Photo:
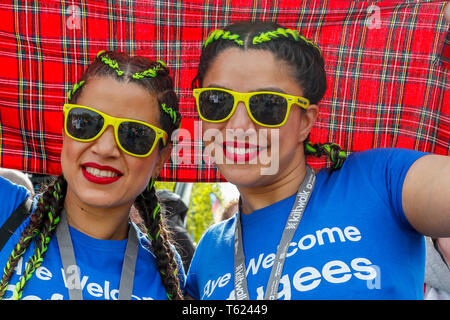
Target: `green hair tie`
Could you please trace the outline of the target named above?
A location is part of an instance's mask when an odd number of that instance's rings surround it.
[[[146,188],[148,193],[152,188],[153,188],[156,180],[154,180],[156,179],[152,177],[150,180],[150,181],[147,186]]]
[[[51,229],[56,226],[59,222],[60,218],[59,216],[55,218],[54,219],[52,212],[48,212],[48,216],[51,224],[50,230]]]
[[[102,62],[110,67],[116,72],[118,76],[121,76],[125,73],[121,70],[120,70],[118,62],[115,60],[110,58],[107,54],[103,55],[102,55],[104,51],[103,52],[99,52],[99,53],[97,56],[98,58],[100,54],[101,55],[100,58]]]
[[[156,214],[159,213],[160,209],[160,207],[159,203],[158,203],[153,211],[152,215],[154,220],[156,219]]]
[[[342,167],[347,157],[347,153],[344,151],[342,149],[338,144],[332,143],[316,144],[312,144],[309,140],[305,145],[305,154],[319,157],[323,155],[327,155],[331,161],[333,165],[333,169],[338,169]]]
[[[203,47],[207,47],[210,43],[221,38],[225,40],[229,40],[234,42],[240,46],[242,46],[243,42],[238,34],[231,34],[230,31],[225,31],[221,29],[216,29],[211,32],[205,41],[203,45]]]
[[[272,31],[262,32],[259,36],[255,36],[251,42],[255,45],[270,41],[270,40],[279,38],[281,36],[287,38],[290,36],[295,40],[293,41],[298,41],[302,40],[308,44],[314,46],[322,54],[321,50],[319,46],[309,39],[308,39],[302,35],[296,30],[285,28],[276,28],[278,29]]]
[[[70,101],[77,90],[83,86],[85,82],[84,80],[83,80],[79,82],[74,84],[72,89],[68,92],[68,100]]]
[[[132,75],[133,78],[138,80],[144,78],[154,78],[157,76],[157,72],[166,68],[166,64],[163,62],[159,60],[157,61],[157,65],[146,70],[141,72],[137,72]]]
[[[145,189],[146,192],[150,192],[150,191],[153,187],[155,183],[155,179],[152,177],[147,185]],[[144,193],[143,191],[140,195],[142,198],[148,200],[144,195]]]
[[[177,120],[177,112],[171,108],[166,106],[165,102],[160,105],[164,112],[168,114],[172,120],[173,123],[175,124]]]
[[[167,66],[165,62],[161,60],[157,60],[156,62],[164,67],[168,68],[167,67]]]
[[[105,52],[106,52],[106,50],[102,50],[97,53],[97,58],[102,54]]]
[[[308,151],[310,153],[316,153],[317,151],[314,147],[312,143],[309,141],[308,140],[305,146],[306,151]]]
[[[151,241],[152,241],[156,240],[154,239],[153,238],[148,232],[147,235]],[[160,235],[160,231],[159,229],[156,235],[156,239],[158,239]]]

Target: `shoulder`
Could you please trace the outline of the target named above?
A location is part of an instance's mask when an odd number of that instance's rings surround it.
[[[414,231],[414,230],[406,218],[403,208],[402,199],[403,188],[406,175],[414,163],[420,158],[428,154],[426,153],[408,149],[392,148],[381,148],[351,153],[341,169],[332,171],[328,169],[321,170],[317,175],[318,189],[321,189],[321,194],[327,195],[328,199],[335,199],[341,201],[346,197],[348,203],[365,203],[364,210],[368,210],[369,204],[378,218],[385,213],[399,223],[403,230]]]
[[[200,240],[196,248],[194,255],[192,264],[199,260],[206,255],[209,257],[212,255],[219,256],[230,247],[232,247],[234,242],[234,233],[237,213],[234,216],[228,219],[212,225],[207,230],[203,235]]]
[[[355,152],[350,154],[345,164],[350,165],[357,165],[357,164],[365,166],[372,165],[377,165],[375,166],[383,165],[387,163],[394,165],[398,165],[409,166],[419,158],[428,153],[426,153],[417,151],[409,149],[397,148],[376,148],[363,151]]]
[[[16,184],[5,178],[1,176],[0,177],[0,196],[2,199],[5,198],[10,198],[11,194],[15,195],[18,194],[22,194],[24,198],[25,196],[29,195],[29,192],[24,186]]]
[[[320,170],[322,175],[332,176],[347,177],[362,176],[369,177],[375,181],[379,181],[383,178],[388,178],[391,176],[397,176],[402,179],[403,179],[409,169],[416,160],[417,160],[428,153],[407,149],[395,148],[376,148],[363,151],[352,152],[348,157],[341,169],[333,171],[329,169]]]
[[[223,259],[228,259],[228,255],[223,254],[233,249],[234,231],[237,214],[228,219],[212,225],[207,230],[200,239],[191,262],[187,277],[186,292],[196,299],[200,299],[200,287],[202,282],[210,272],[215,272],[218,268],[218,264],[228,263],[229,262]]]
[[[408,171],[415,162],[420,158],[428,154],[426,153],[408,149],[394,148],[377,148],[364,151],[353,152],[348,157],[341,169],[337,170],[325,169],[320,170],[318,174],[318,180],[323,180],[324,182],[356,184],[359,188],[363,183],[382,189],[387,188],[390,190],[396,189],[401,190],[405,178]]]
[[[0,223],[2,224],[10,215],[31,193],[24,187],[20,185],[15,184],[8,180],[0,176]]]
[[[216,242],[226,243],[230,241],[232,242],[234,238],[234,233],[237,213],[230,218],[216,223],[209,227],[202,237],[199,243],[199,247],[205,243],[205,242],[210,243],[218,243]]]

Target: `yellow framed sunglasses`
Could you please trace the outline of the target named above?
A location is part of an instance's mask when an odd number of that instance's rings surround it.
[[[219,88],[200,88],[192,90],[195,98],[198,112],[201,119],[208,122],[218,123],[227,121],[233,114],[237,106],[240,101],[244,102],[248,113],[251,119],[259,125],[266,127],[280,127],[286,123],[292,105],[295,104],[306,110],[310,104],[309,100],[303,97],[294,96],[276,92],[265,91],[244,93],[236,92],[231,90]]]
[[[157,144],[161,139],[164,145],[166,145],[168,135],[164,130],[142,121],[137,120],[113,117],[93,108],[85,106],[72,104],[64,104],[63,108],[64,118],[64,129],[66,134],[73,139],[82,142],[89,142],[94,140],[101,136],[107,127],[111,125],[114,129],[115,140],[121,150],[130,155],[138,157],[146,157],[151,154]]]

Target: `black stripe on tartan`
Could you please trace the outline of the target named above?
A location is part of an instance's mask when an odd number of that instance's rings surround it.
[[[128,8],[126,18],[127,24],[126,35],[127,33],[126,50],[130,55],[136,55],[136,50],[135,35],[134,23],[135,25],[134,1],[129,1],[128,4]]]
[[[335,76],[331,94],[330,114],[329,123],[329,129],[327,141],[332,142],[336,142],[336,132],[331,128],[339,128],[340,120],[340,109],[347,107],[345,103],[346,101],[341,99],[340,84],[342,79],[335,75],[342,74],[346,71],[346,67],[348,56],[348,47],[347,45],[350,34],[347,30],[347,27],[352,26],[354,7],[355,3],[352,2],[349,7],[343,22],[341,33],[341,39],[338,47],[336,59],[336,65],[333,71]]]
[[[358,113],[358,104],[357,100],[359,92],[360,85],[359,83],[361,71],[363,67],[364,51],[362,50],[353,50],[355,47],[360,48],[364,48],[366,43],[367,35],[370,31],[365,25],[366,23],[365,18],[360,20],[359,25],[356,43],[352,48],[353,54],[351,58],[353,62],[350,67],[352,68],[349,73],[346,72],[347,76],[345,77],[348,79],[348,74],[351,74],[350,81],[354,81],[348,90],[350,91],[348,101],[345,103],[346,107],[343,111],[343,116],[341,120],[344,124],[343,130],[344,132],[345,141],[334,141],[337,143],[345,150],[353,150],[353,135],[359,128],[355,126],[355,117]]]
[[[373,149],[384,145],[382,139],[384,135],[387,116],[389,107],[384,97],[387,96],[387,92],[392,81],[390,75],[393,58],[397,55],[392,50],[393,54],[386,54],[391,48],[395,48],[396,37],[392,34],[398,29],[396,29],[403,15],[401,10],[397,6],[392,12],[388,27],[388,36],[385,43],[382,62],[381,60],[381,68],[378,91],[378,99],[375,112],[374,132],[372,144]]]
[[[23,49],[21,43],[21,38],[19,35],[23,34],[21,26],[22,17],[27,11],[26,6],[20,1],[14,1],[13,7],[14,17],[14,32],[16,43],[16,53],[18,57],[22,57],[22,53]],[[19,77],[17,84],[18,104],[17,115],[18,119],[23,118],[19,115],[23,114],[24,106],[28,105],[28,101],[24,98],[28,95],[22,93],[27,91],[26,90],[27,87],[23,85],[23,77],[19,76],[23,73],[19,66],[26,64],[26,60],[27,58],[25,54],[25,59],[17,60],[17,73]],[[25,141],[23,139],[24,135],[22,131],[25,126],[21,125],[20,129],[20,135],[22,139],[22,163],[21,167],[25,170],[27,169],[27,161],[28,155],[26,151]]]
[[[174,23],[172,27],[176,30],[172,34],[177,37],[172,40],[172,54],[168,55],[175,61],[173,61],[168,65],[171,70],[171,74],[174,80],[175,90],[178,96],[180,96],[181,80],[182,60],[183,46],[182,42],[183,36],[183,27],[184,23],[183,6],[183,1],[177,1],[173,3],[173,10],[175,19],[172,19]],[[167,60],[163,56],[163,60]]]
[[[28,132],[28,136],[31,141],[31,157],[30,161],[33,161],[28,168],[32,168],[36,167],[32,163],[39,162],[40,171],[46,172],[48,167],[47,162],[48,157],[46,145],[45,124],[38,120],[43,118],[43,113],[45,109],[45,92],[43,84],[44,78],[33,81],[31,96],[32,97],[31,102],[32,108],[37,110],[35,111],[39,113],[39,118],[29,119],[28,123],[34,122],[33,128],[37,128],[32,132]],[[42,50],[41,32],[40,30],[41,22],[39,2],[32,2],[32,8],[35,8],[37,13],[32,15],[32,24],[36,29],[38,34],[36,36],[37,40],[35,50],[33,50],[35,54],[33,60],[33,61],[39,63],[33,63],[34,67],[40,70],[35,70],[34,74],[44,75],[45,70],[44,70]],[[36,93],[33,89],[37,87],[38,92]],[[28,113],[29,116],[32,113]]]
[[[439,135],[438,129],[441,120],[442,108],[447,105],[444,99],[444,94],[447,88],[448,76],[446,72],[441,72],[442,68],[432,59],[428,59],[428,63],[426,85],[420,113],[419,121],[415,135],[416,136],[414,149],[421,150],[433,153],[436,147]],[[434,32],[433,45],[437,56],[437,51],[441,46],[442,33]],[[445,32],[446,22],[442,19],[438,19],[436,29]],[[430,106],[434,106],[440,109],[430,109]],[[450,140],[448,144],[450,151]],[[439,91],[439,95],[435,94]]]

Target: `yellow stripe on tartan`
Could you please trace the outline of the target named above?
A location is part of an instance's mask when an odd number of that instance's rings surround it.
[[[257,0],[253,0],[251,12],[251,21],[253,21],[257,19],[258,18],[257,15],[258,9],[257,11],[258,7],[258,3],[261,1]]]
[[[83,36],[82,35],[83,43],[83,49],[84,47],[83,54],[84,58],[87,63],[90,63],[89,54],[89,46],[88,35],[87,18],[86,14],[85,14],[80,17],[82,25],[82,30],[79,31],[82,32]],[[82,14],[87,12],[87,7],[86,0],[79,2],[81,6],[81,10]],[[75,79],[76,83],[78,83],[81,78],[81,74],[79,77]],[[96,50],[96,52],[100,51],[101,50]],[[103,48],[100,49],[103,50]]]
[[[128,24],[130,28],[130,33],[129,31],[130,38],[128,42],[128,46],[127,50],[129,51],[132,56],[136,55],[135,45],[134,40],[134,25],[135,21],[134,16],[134,11],[133,4],[134,6],[134,1],[130,1],[129,4],[129,14],[128,14],[130,21]]]
[[[114,45],[113,39],[115,39],[115,34],[113,28],[114,22],[113,24],[114,18],[113,13],[115,9],[115,8],[112,7],[112,1],[108,1],[108,25],[109,29],[108,46],[108,50],[112,50],[113,51],[116,49]]]
[[[159,48],[159,36],[161,33],[161,24],[157,22],[161,21],[160,13],[161,11],[161,1],[155,1],[154,6],[155,4],[155,22],[156,32],[156,36],[154,40],[154,44],[155,50],[154,50],[156,58],[157,57],[161,57],[161,54]]]
[[[400,69],[403,74],[403,77],[396,77],[400,83],[400,87],[397,91],[396,96],[400,98],[396,104],[398,107],[398,111],[394,110],[393,124],[396,128],[390,130],[391,133],[394,133],[390,145],[396,145],[398,139],[398,135],[400,131],[402,110],[403,106],[403,100],[405,89],[405,85],[407,81],[408,76],[408,71],[407,67],[409,63],[411,50],[414,31],[409,28],[406,28],[407,32],[406,47],[401,48],[401,54],[405,56],[405,60],[401,61],[401,65]],[[411,13],[412,17],[416,19],[418,15],[419,7],[417,5]]]
[[[433,153],[436,146],[436,140],[434,136],[431,140],[430,132],[435,126],[430,126],[430,123],[434,115],[428,107],[432,105],[432,100],[438,89],[435,85],[436,81],[435,69],[433,66],[434,61],[431,58],[428,63],[428,73],[425,84],[424,98],[422,104],[424,107],[420,109],[420,116],[415,137],[414,150],[426,150]],[[439,41],[440,39],[438,32],[434,33],[432,52],[438,55],[438,48],[440,48],[443,43]],[[441,23],[445,23],[444,19],[440,19]],[[427,147],[431,144],[431,148]],[[439,23],[439,18],[437,22]],[[438,25],[437,29],[439,29]]]
[[[376,107],[374,134],[372,148],[380,147],[379,139],[377,137],[383,133],[383,123],[388,124],[390,120],[385,117],[390,112],[384,112],[384,110],[387,105],[385,102],[385,95],[384,88],[389,77],[389,70],[391,66],[391,61],[389,57],[392,50],[389,44],[392,42],[393,34],[396,31],[397,17],[400,6],[398,6],[392,11],[392,15],[389,23],[387,39],[386,38],[384,52],[382,63],[382,66],[380,74],[380,80],[379,84],[378,97]]]
[[[19,95],[18,104],[18,108],[20,113],[20,107],[25,104],[23,97],[24,97],[23,90],[23,84],[26,77],[22,72],[23,68],[22,57],[24,56],[19,35],[21,35],[20,28],[20,14],[23,8],[19,4],[18,6],[18,1],[14,1],[13,8],[14,6],[14,31],[16,43],[17,50],[18,72],[18,97]],[[22,158],[22,167],[26,168],[26,160],[27,158],[25,154]],[[20,124],[21,128],[25,128],[23,121],[23,117],[19,116]],[[22,139],[22,152],[24,152],[24,142]]]
[[[181,41],[183,21],[183,14],[182,6],[178,3],[176,10],[176,23],[174,23],[174,28],[176,28],[176,32],[174,32],[175,38],[173,39],[175,46],[176,65],[170,70],[173,72],[173,77],[175,84],[175,90],[178,96],[180,96],[181,80],[182,50],[182,43]],[[163,57],[162,61],[166,61],[166,57]]]
[[[42,85],[44,81],[43,76],[43,58],[41,46],[41,36],[39,32],[40,20],[40,15],[38,14],[33,15],[37,20],[35,27],[36,38],[38,39],[36,47],[36,51],[38,55],[38,72],[39,74],[37,82],[38,86],[38,96],[39,98],[37,102],[38,106],[38,113],[39,119],[38,124],[39,132],[37,136],[37,142],[41,141],[41,146],[37,149],[40,151],[43,158],[47,160],[46,145],[45,134],[43,134],[45,131],[43,118],[44,106],[42,97],[44,97]],[[41,164],[42,165],[41,170],[47,173],[47,161],[42,161]],[[35,1],[36,8],[35,12],[40,13],[39,1]],[[36,158],[34,161],[38,161]]]
[[[273,13],[271,18],[269,19],[272,21],[276,21],[277,19],[280,7],[279,0],[276,0],[273,6]]]
[[[329,128],[328,134],[327,141],[337,141],[334,132],[341,132],[338,127],[339,123],[339,109],[342,109],[347,106],[342,103],[345,101],[340,98],[340,81],[339,76],[343,72],[339,71],[344,69],[347,62],[346,54],[348,50],[346,42],[346,36],[348,35],[347,28],[352,26],[351,22],[353,17],[355,2],[351,2],[350,6],[347,11],[346,15],[343,22],[340,40],[339,41],[338,50],[336,60],[336,65],[334,71],[336,71],[336,77],[333,89],[330,107],[330,111]],[[333,102],[339,102],[334,104]]]
[[[232,11],[232,7],[231,0],[226,0],[226,3],[224,4],[222,4],[222,10],[223,10],[225,14],[224,15],[223,22],[223,26],[226,26],[230,24],[230,15]]]
[[[355,127],[355,116],[357,113],[357,109],[358,101],[357,103],[360,76],[356,76],[354,79],[352,84],[349,89],[352,90],[352,96],[350,97],[350,101],[347,115],[347,119],[349,119],[349,130],[345,132],[347,134],[347,138],[345,142],[345,149],[353,149],[353,135]],[[355,50],[356,61],[355,72],[356,75],[361,75],[361,70],[363,66],[362,61],[364,57],[364,50]],[[362,27],[362,34],[359,40],[358,39],[357,47],[362,48],[365,46],[367,36],[369,28]],[[365,24],[365,20],[364,17],[361,21],[361,24]]]
[[[322,6],[324,9],[326,11],[319,15],[319,19],[317,23],[317,26],[314,31],[315,32],[315,36],[313,38],[311,35],[310,39],[319,47],[322,54],[323,56],[323,50],[324,50],[320,44],[320,37],[322,33],[321,31],[323,26],[324,26],[324,21],[327,14],[328,4],[328,0],[325,0]],[[303,34],[303,32],[299,32],[302,34]]]

